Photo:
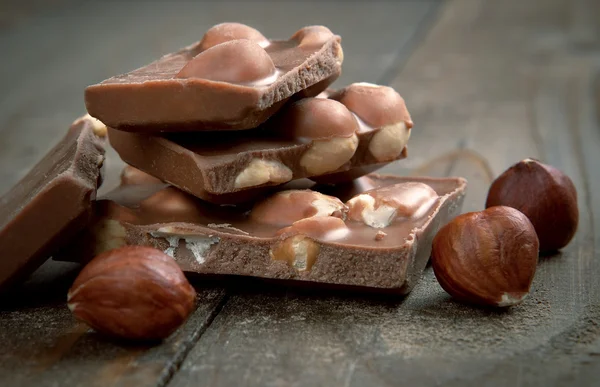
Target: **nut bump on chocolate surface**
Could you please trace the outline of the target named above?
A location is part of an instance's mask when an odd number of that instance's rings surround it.
[[[100,119],[111,128],[136,132],[177,132],[252,129],[264,122],[281,108],[287,100],[295,94],[310,97],[317,95],[340,76],[343,57],[341,38],[324,27],[311,27],[290,40],[265,40],[263,35],[251,27],[235,23],[223,23],[210,29],[202,40],[177,52],[166,55],[146,66],[125,74],[115,76],[95,85],[89,86],[85,92],[86,108],[91,115]]]
[[[287,190],[278,192],[259,202],[254,205],[250,213],[249,217],[258,222],[282,226],[286,225],[290,225],[299,220],[316,216],[331,216],[345,219],[348,208],[338,198],[310,190]]]
[[[204,35],[199,44],[201,51],[204,51],[212,47],[228,41],[242,39],[246,39],[254,42],[263,48],[269,45],[270,43],[266,37],[257,30],[249,26],[239,23],[226,22],[218,24],[210,28]]]
[[[327,27],[323,26],[308,26],[302,28],[292,35],[291,39],[297,40],[300,44],[300,46],[319,45],[323,44],[335,36]]]
[[[188,62],[177,74],[176,78],[201,78],[216,81],[244,84],[267,84],[273,82],[277,74],[272,59],[263,48],[253,41],[242,39],[227,42],[214,46],[202,52]]]
[[[364,82],[352,84],[337,92],[331,94],[329,98],[339,101],[355,114],[360,125],[360,131],[371,131],[378,129],[369,143],[369,151],[378,161],[387,161],[401,153],[409,140],[413,123],[403,98],[392,87],[382,86]]]
[[[289,106],[282,114],[278,125],[289,128],[287,134],[304,141],[312,140],[312,145],[301,155],[300,164],[306,170],[309,175],[318,175],[336,170],[349,161],[356,151],[358,144],[358,138],[356,134],[358,127],[356,121],[348,109],[341,104],[332,100],[316,98],[305,98]]]

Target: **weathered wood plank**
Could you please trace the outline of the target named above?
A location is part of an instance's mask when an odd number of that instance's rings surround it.
[[[225,299],[225,290],[218,287],[198,288],[198,298],[197,309],[185,325],[159,346],[138,346],[108,341],[74,319],[66,306],[65,299],[68,288],[80,268],[75,264],[48,262],[33,275],[28,282],[12,293],[4,296],[0,305],[0,340],[4,349],[0,355],[0,385],[6,386],[33,385],[39,386],[68,385],[102,386],[111,385],[155,385],[160,381],[169,379],[182,359],[213,319]]]
[[[338,85],[359,81],[375,82],[405,54],[418,26],[432,10],[436,2],[374,2],[347,6],[341,2],[310,3],[264,1],[260,2],[191,2],[147,3],[142,5],[138,2],[71,3],[58,9],[45,9],[41,12],[18,6],[27,16],[3,25],[6,33],[0,36],[0,51],[4,52],[0,66],[0,82],[3,90],[0,105],[0,195],[13,184],[57,141],[71,121],[83,112],[82,90],[87,85],[143,65],[156,57],[199,39],[204,30],[219,22],[230,20],[245,22],[258,28],[268,36],[286,37],[305,24],[325,24],[344,37],[343,44],[347,61]],[[0,357],[0,385],[86,385],[162,385],[168,381],[198,337],[211,322],[225,299],[225,289],[213,284],[199,290],[198,308],[186,325],[160,346],[151,348],[134,347],[106,341],[73,320],[65,305],[66,292],[79,267],[50,261],[34,275],[30,281],[0,302],[0,339],[5,350]],[[122,164],[111,150],[108,162],[108,176],[103,192],[115,185]],[[386,25],[387,33],[381,34],[381,25]]]
[[[577,237],[562,253],[541,259],[532,294],[522,305],[503,311],[476,309],[454,302],[441,290],[430,269],[407,299],[398,301],[301,293],[287,290],[241,290],[234,294],[190,354],[173,380],[174,386],[233,385],[417,385],[424,386],[595,385],[598,377],[599,301],[600,248],[596,226],[600,220],[600,194],[597,170],[600,166],[600,130],[595,120],[592,82],[598,71],[593,52],[574,53],[570,46],[570,18],[574,4],[567,0],[529,1],[458,0],[447,2],[440,20],[392,84],[404,94],[416,124],[410,144],[410,160],[384,168],[392,173],[412,171],[436,175],[466,175],[470,182],[465,210],[482,209],[490,179],[521,158],[536,157],[565,170],[574,180],[579,190],[581,221]]]

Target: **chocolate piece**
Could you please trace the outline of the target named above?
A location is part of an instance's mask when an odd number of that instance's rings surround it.
[[[11,190],[0,199],[0,289],[21,280],[37,268],[59,248],[66,243],[88,223],[91,218],[91,201],[95,199],[97,186],[100,179],[100,169],[104,160],[104,146],[106,142],[106,128],[101,122],[87,116],[74,122],[65,137]]]
[[[214,130],[219,129],[246,129],[258,126],[278,110],[288,98],[299,92],[303,96],[316,96],[340,75],[343,55],[339,37],[323,26],[304,27],[288,41],[267,40],[253,28],[236,23],[224,23],[211,28],[201,41],[172,54],[167,55],[144,67],[88,87],[85,93],[86,106],[91,115],[98,118],[111,127],[129,131],[145,132]]]
[[[390,101],[380,97],[368,110],[369,116],[379,126],[373,127],[362,121],[343,104],[332,99],[316,98],[305,98],[291,104],[262,126],[253,130],[226,133],[212,132],[176,134],[154,136],[110,129],[111,143],[124,161],[185,191],[205,200],[217,203],[231,203],[254,199],[257,188],[280,185],[291,180],[309,177],[322,182],[348,181],[373,171],[391,161],[406,158],[406,147],[412,124],[402,98],[392,88],[368,86],[368,89],[385,90]],[[367,104],[373,97],[368,94],[363,102]],[[372,143],[380,144],[374,149]],[[359,96],[353,100],[361,102]]]
[[[375,171],[391,161],[395,160],[408,142],[413,126],[413,122],[403,99],[393,88],[369,83],[362,82],[352,84],[338,91],[328,89],[319,94],[317,98],[327,98],[339,101],[351,111],[359,124],[359,136],[371,136],[368,141],[361,141],[360,145],[351,161],[352,168],[347,171],[330,173],[312,178],[319,183],[336,183],[350,181],[356,178]],[[366,153],[372,162],[367,164],[362,161]]]
[[[339,200],[309,191],[280,192],[251,207],[243,206],[217,206],[201,201],[174,188],[155,185],[122,186],[98,202],[96,224],[74,249],[61,255],[61,259],[87,260],[104,250],[130,244],[156,247],[171,255],[185,271],[206,274],[242,275],[284,280],[295,280],[351,286],[371,287],[403,294],[408,293],[419,278],[429,258],[432,238],[440,227],[459,213],[467,181],[461,178],[411,178],[373,174],[341,186],[317,186],[311,182],[294,187],[335,194]],[[353,214],[344,220],[345,206],[349,206]],[[374,218],[378,223],[366,224]],[[370,202],[365,196],[374,198]]]

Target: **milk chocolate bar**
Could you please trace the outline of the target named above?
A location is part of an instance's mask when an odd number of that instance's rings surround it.
[[[280,191],[251,206],[218,206],[204,202],[177,189],[155,182],[129,177],[131,184],[125,184],[97,202],[96,223],[78,245],[60,257],[85,261],[103,251],[125,245],[153,246],[173,257],[184,271],[205,274],[254,276],[268,279],[306,281],[316,283],[366,287],[403,294],[408,293],[419,278],[429,258],[432,239],[439,228],[460,212],[466,184],[463,178],[447,178],[443,179],[387,176],[373,174],[342,185],[319,186],[307,180],[294,182],[294,189]]]
[[[329,98],[305,98],[290,104],[261,127],[249,131],[187,133],[156,136],[109,129],[110,142],[125,162],[202,199],[218,203],[232,203],[252,199],[258,188],[279,185],[295,179],[323,176],[319,181],[328,182],[347,181],[373,171],[392,161],[406,157],[406,144],[410,136],[412,121],[401,96],[390,87],[361,84],[354,84]],[[339,95],[349,96],[353,98],[332,99]]]
[[[91,201],[95,199],[97,186],[101,178],[101,169],[104,159],[104,148],[106,141],[106,127],[96,119],[86,116],[74,122],[65,137],[10,191],[0,199],[0,280],[0,288],[4,288],[30,274],[55,252],[86,226],[92,215],[92,206]]]
[[[202,40],[175,53],[169,54],[146,66],[126,74],[113,77],[86,89],[85,99],[88,112],[111,127],[129,131],[146,132],[245,129],[256,127],[282,107],[286,100],[296,94],[300,96],[316,96],[340,75],[343,55],[339,37],[323,26],[311,26],[300,29],[288,40],[267,40],[258,30],[238,23],[224,23],[215,26],[207,31]]]

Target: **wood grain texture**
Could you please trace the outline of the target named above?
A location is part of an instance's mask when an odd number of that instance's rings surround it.
[[[533,156],[562,169],[572,177],[578,189],[581,217],[579,230],[574,241],[559,254],[541,258],[532,294],[523,304],[505,311],[475,309],[455,302],[439,287],[430,269],[408,298],[394,302],[352,297],[298,293],[294,291],[240,291],[232,296],[173,378],[174,386],[283,385],[307,386],[318,385],[521,386],[554,385],[594,386],[599,378],[600,307],[599,302],[600,249],[597,226],[600,219],[599,171],[600,165],[600,134],[595,110],[594,83],[600,65],[595,45],[580,44],[594,38],[588,32],[592,27],[573,26],[585,15],[580,6],[591,12],[598,9],[596,4],[559,0],[529,1],[512,0],[498,1],[460,0],[447,2],[434,28],[392,83],[405,97],[415,123],[407,161],[384,168],[387,172],[466,176],[470,182],[464,210],[482,210],[490,180],[518,160]]]
[[[238,20],[256,26],[270,36],[286,36],[304,24],[325,23],[342,36],[346,59],[340,85],[355,81],[388,81],[403,94],[416,124],[410,144],[408,160],[385,167],[384,172],[435,176],[460,175],[470,180],[464,211],[481,210],[490,181],[508,166],[525,157],[537,157],[566,171],[578,187],[581,218],[576,238],[562,253],[541,259],[532,294],[522,305],[503,311],[471,308],[452,301],[440,288],[430,269],[408,298],[396,299],[296,290],[245,279],[216,284],[198,280],[200,297],[197,311],[185,326],[162,345],[150,348],[129,346],[104,340],[71,319],[63,298],[79,267],[49,261],[24,286],[0,300],[0,385],[20,386],[84,385],[261,386],[365,385],[478,386],[596,385],[600,377],[600,261],[600,177],[599,79],[600,57],[597,20],[599,2],[592,0],[450,0],[445,2],[433,29],[407,62],[403,57],[435,3],[422,1],[325,3],[264,2],[253,6],[243,3],[165,3],[113,2],[69,4],[39,13],[20,6],[22,17],[1,26],[0,48],[5,55],[0,63],[0,84],[4,91],[0,104],[0,194],[24,174],[83,109],[82,90],[85,85],[147,63],[155,57],[194,41],[210,25],[225,20]],[[111,169],[113,185],[120,165],[111,153]],[[291,22],[280,14],[294,15]]]
[[[83,112],[83,88],[110,76],[142,66],[155,58],[199,39],[204,31],[216,23],[235,20],[253,25],[270,37],[287,37],[303,25],[324,24],[342,36],[346,62],[343,75],[335,85],[339,86],[356,81],[378,82],[383,76],[391,77],[423,28],[419,27],[435,11],[436,1],[377,2],[345,4],[341,2],[312,3],[263,1],[259,2],[76,2],[64,0],[52,7],[13,1],[1,16],[0,46],[3,56],[0,66],[0,83],[3,91],[0,104],[0,195],[8,190],[62,135],[70,123]],[[228,292],[224,284],[195,281],[200,287],[197,309],[187,324],[161,345],[154,347],[138,347],[107,341],[73,319],[65,304],[66,293],[80,266],[48,261],[28,282],[0,300],[0,341],[5,349],[0,356],[0,386],[107,386],[139,386],[166,385],[185,357],[226,302],[228,294],[240,288],[238,283],[226,285],[234,290]],[[102,189],[104,193],[116,184],[122,163],[111,149],[107,163],[108,177]],[[255,287],[257,283],[249,282],[248,287]]]
[[[79,265],[54,262],[47,262],[22,286],[2,298],[0,306],[0,340],[4,350],[0,355],[0,386],[108,386],[155,385],[169,380],[185,356],[218,312],[226,296],[223,287],[197,288],[198,296],[197,309],[183,326],[159,346],[145,346],[111,341],[97,334],[83,324],[75,321],[66,305],[66,293],[79,269]]]

